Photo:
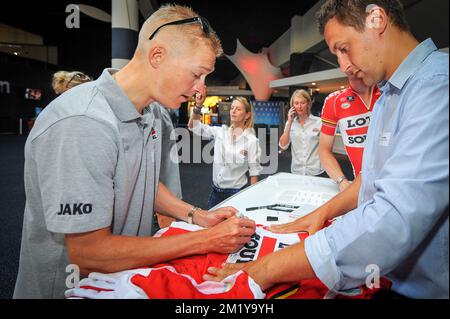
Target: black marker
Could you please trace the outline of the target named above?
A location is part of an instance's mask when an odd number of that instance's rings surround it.
[[[288,208],[297,209],[301,207],[299,206],[289,205],[283,204],[277,204],[273,206],[280,207]]]
[[[246,211],[252,211],[261,209],[265,209],[274,206],[272,205],[265,205],[267,206],[253,207],[246,208]]]
[[[269,207],[266,209],[271,210],[282,212],[286,212],[290,213],[294,211],[295,210],[289,209],[277,208],[273,207]]]

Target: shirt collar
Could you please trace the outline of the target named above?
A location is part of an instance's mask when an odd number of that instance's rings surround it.
[[[373,97],[377,92],[378,94],[379,89],[379,85],[374,85],[373,89],[372,87],[372,91],[371,93]],[[351,92],[359,96],[359,95],[350,84],[349,84],[348,88],[352,91]],[[344,89],[341,91],[345,91],[345,89]]]
[[[433,41],[429,38],[417,46],[400,65],[393,75],[388,81],[392,85],[398,89],[401,90],[410,77],[416,72],[422,62],[433,52],[437,50],[437,48]]]
[[[236,139],[238,140],[242,137],[244,137],[250,134],[252,134],[252,133],[254,129],[248,128],[247,128],[241,132],[243,133]],[[233,131],[233,127],[230,125],[231,126],[227,126],[227,130],[229,135],[231,136]]]
[[[115,115],[120,121],[125,122],[133,121],[137,119],[142,117],[120,86],[116,82],[111,76],[119,70],[115,69],[110,69],[105,69],[101,75],[96,81],[96,85],[100,92],[103,94]],[[143,111],[146,113],[147,109]]]

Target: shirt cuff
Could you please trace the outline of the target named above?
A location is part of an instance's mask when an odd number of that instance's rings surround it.
[[[188,129],[192,132],[197,135],[202,135],[202,125],[201,121],[197,120],[194,120],[192,129],[188,127]]]
[[[331,290],[335,291],[339,291],[342,277],[334,258],[332,250],[328,242],[324,229],[311,236],[307,237],[305,240],[305,252],[310,263],[316,275],[321,281],[324,284]]]
[[[254,176],[260,176],[260,174],[263,168],[259,165],[258,165],[254,167],[250,167],[249,172],[249,176],[253,177]]]

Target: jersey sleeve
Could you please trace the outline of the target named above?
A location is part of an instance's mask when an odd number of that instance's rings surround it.
[[[335,134],[338,121],[338,118],[336,114],[334,105],[335,103],[336,95],[331,94],[333,95],[328,96],[325,101],[324,104],[322,112],[322,124],[321,133],[325,134],[326,135],[334,136]]]
[[[109,227],[112,221],[114,197],[113,181],[118,152],[116,138],[114,131],[105,124],[84,116],[77,116],[59,121],[31,142],[31,151],[32,161],[38,173],[38,185],[32,185],[39,188],[44,214],[46,226],[50,232],[67,234],[87,232]]]

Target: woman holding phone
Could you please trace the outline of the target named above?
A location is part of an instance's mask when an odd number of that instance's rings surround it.
[[[304,90],[296,90],[293,94],[290,101],[290,109],[288,115],[288,120],[286,124],[284,132],[280,138],[279,145],[282,150],[287,150],[291,144],[292,159],[291,170],[292,174],[324,177],[328,177],[321,166],[318,150],[321,127],[322,123],[321,118],[311,115],[311,111],[312,99],[308,92]]]

